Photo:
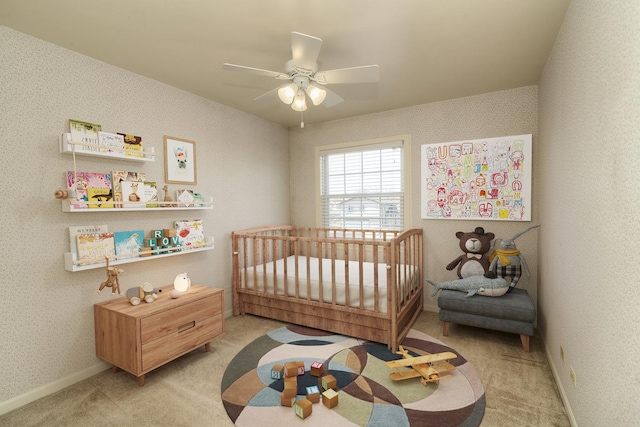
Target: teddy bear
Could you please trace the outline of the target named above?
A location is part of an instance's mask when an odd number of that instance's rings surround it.
[[[491,248],[491,242],[494,238],[495,234],[490,232],[486,233],[483,227],[476,227],[473,232],[457,232],[456,236],[459,240],[459,245],[464,253],[455,259],[446,266],[447,270],[451,271],[457,266],[457,274],[460,279],[476,276],[484,276],[489,270],[490,265],[488,255]]]

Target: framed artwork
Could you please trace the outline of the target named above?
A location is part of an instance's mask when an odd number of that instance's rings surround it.
[[[192,141],[164,135],[164,142],[165,172],[165,182],[179,184],[197,184],[196,163],[196,142]]]
[[[426,219],[498,220],[515,221],[531,221],[532,201],[531,197],[532,147],[532,134],[421,145],[421,218]]]

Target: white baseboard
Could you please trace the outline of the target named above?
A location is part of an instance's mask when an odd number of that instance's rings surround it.
[[[558,372],[553,362],[553,358],[549,351],[544,335],[540,331],[536,329],[540,335],[542,345],[543,345],[547,360],[552,372],[554,380],[558,389],[566,412],[572,427],[578,427],[577,421],[574,416],[568,399],[564,389],[563,384],[560,377]]]
[[[99,373],[110,368],[111,365],[101,362],[93,366],[71,374],[65,377],[39,387],[24,394],[13,398],[6,401],[0,402],[0,416],[18,408],[48,395],[56,392],[76,383]]]

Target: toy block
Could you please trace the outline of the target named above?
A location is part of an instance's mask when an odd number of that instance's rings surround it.
[[[324,373],[324,364],[321,362],[316,361],[311,364],[311,375],[314,376],[319,377],[323,375]]]
[[[145,247],[141,249],[140,253],[140,257],[145,257],[153,255],[154,251],[150,249],[151,248],[145,246]]]
[[[305,373],[305,366],[303,361],[298,361],[296,362],[297,366],[297,374],[298,376],[306,374]]]
[[[294,377],[298,375],[298,366],[296,362],[285,362],[285,376],[288,377]]]
[[[162,247],[162,249],[164,249],[162,253],[165,254],[174,252],[173,250],[169,250],[174,247],[170,245],[165,246],[164,244]]]
[[[175,228],[171,228],[169,229],[164,229],[162,230],[164,238],[165,237],[174,237],[177,235],[177,231]]]
[[[161,245],[161,246],[166,247],[171,246],[170,243],[171,241],[169,237],[163,237],[160,239]]]
[[[295,414],[299,417],[304,419],[312,414],[312,402],[305,398],[302,398],[295,403],[294,408]]]
[[[152,230],[153,238],[158,239],[162,238],[163,236],[163,230]]]
[[[308,386],[310,387],[306,387],[306,398],[313,403],[318,403],[320,400],[320,391],[318,387],[319,386]]]
[[[296,397],[286,397],[284,393],[281,393],[281,406],[283,406],[292,407],[294,404],[296,400]]]
[[[297,381],[285,381],[284,383],[284,387],[283,394],[287,397],[296,397],[297,395]]]
[[[322,387],[324,390],[335,389],[337,386],[337,382],[336,378],[332,375],[327,375],[322,377],[321,382],[322,380]]]
[[[153,238],[146,238],[144,242],[145,247],[153,247],[158,246],[158,242],[156,238],[155,237]]]
[[[335,390],[331,389],[327,390],[322,393],[322,402],[327,408],[331,409],[336,406],[338,405],[338,394]]]
[[[281,365],[273,365],[272,369],[271,370],[271,378],[274,379],[282,379],[284,376],[284,367]]]

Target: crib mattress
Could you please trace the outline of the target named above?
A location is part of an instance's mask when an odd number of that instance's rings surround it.
[[[296,293],[295,283],[296,273],[296,266],[295,255],[275,261],[275,272],[273,262],[239,270],[243,289],[253,290],[273,294],[274,277],[277,284],[277,295],[284,295],[285,273],[285,261],[286,259],[287,296],[295,297]],[[298,294],[300,299],[307,299],[307,290],[310,289],[310,300],[319,302],[320,296],[320,261],[322,265],[322,301],[328,303],[333,302],[332,291],[332,264],[331,259],[322,259],[311,257],[298,256],[298,273],[299,287]],[[375,311],[375,264],[371,262],[362,262],[363,306],[365,310]],[[349,307],[360,308],[360,278],[359,263],[355,261],[349,261]],[[378,262],[378,312],[387,313],[387,264]],[[346,293],[345,278],[345,261],[336,259],[334,268],[336,285],[336,304],[344,306]],[[417,281],[417,269],[414,268],[412,274],[407,275]],[[309,266],[309,273],[307,276],[307,259]],[[415,282],[410,287],[417,286]]]
[[[320,261],[322,265],[322,301],[328,303],[332,303],[332,270],[335,272],[336,292],[336,303],[345,306],[345,260],[335,260],[335,267],[332,269],[332,259],[321,259],[313,257],[298,256],[299,299],[307,299],[308,286],[310,290],[310,300],[319,301],[320,276]],[[271,262],[240,270],[242,288],[273,294],[274,281],[277,285],[277,295],[284,295],[285,273],[285,259],[280,259],[275,262]],[[374,263],[368,262],[363,262],[363,307],[367,310],[375,311]],[[360,279],[359,262],[350,260],[348,264],[349,274],[349,307],[360,308]],[[387,264],[378,262],[378,302],[379,312],[387,313]],[[295,297],[296,293],[295,287],[296,267],[295,255],[286,258],[287,270],[286,274],[287,282],[287,296]],[[309,277],[307,277],[307,260],[309,264]]]

